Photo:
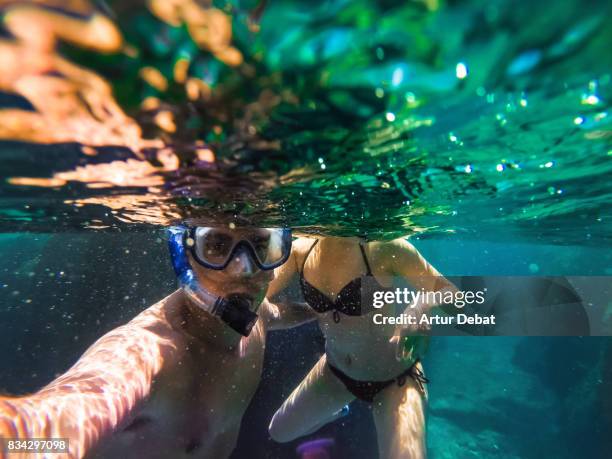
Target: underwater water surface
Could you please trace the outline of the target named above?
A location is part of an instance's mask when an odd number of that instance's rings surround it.
[[[108,2],[108,37],[116,29],[123,33],[124,43],[85,44],[63,38],[60,30],[49,27],[60,38],[52,52],[36,50],[34,62],[49,58],[42,70],[13,59],[0,86],[0,254],[0,347],[3,359],[0,389],[10,393],[32,392],[65,370],[103,333],[123,323],[176,288],[164,238],[165,226],[188,217],[213,221],[226,212],[244,215],[254,224],[291,226],[297,234],[362,235],[374,240],[406,236],[444,275],[612,275],[612,139],[610,101],[612,97],[611,2],[374,1],[270,2],[260,11],[255,1],[212,2],[234,34],[219,44],[186,18],[169,18],[142,1]],[[604,457],[612,448],[612,343],[609,338],[435,337],[424,365],[429,378],[428,447],[431,458],[477,458]],[[270,335],[261,386],[245,416],[234,457],[293,458],[300,440],[280,445],[270,439],[266,429],[271,415],[323,352],[323,338],[314,325]],[[335,438],[334,457],[376,458],[376,435],[367,406],[355,402],[350,415],[310,436]],[[36,46],[17,34],[5,19],[0,57],[24,52]],[[41,8],[85,20],[96,7],[40,1]]]
[[[231,15],[232,49],[239,53],[241,66],[195,42],[189,26],[174,27],[135,2],[115,6],[118,26],[130,51],[103,56],[68,44],[59,49],[69,59],[108,81],[117,99],[106,93],[100,107],[88,91],[66,77],[85,106],[51,110],[19,85],[4,89],[11,95],[6,104],[49,119],[50,113],[76,126],[50,147],[8,143],[3,146],[1,221],[5,230],[60,231],[64,228],[131,229],[162,225],[190,216],[205,216],[234,208],[263,224],[284,224],[297,229],[338,234],[367,234],[372,238],[389,238],[418,233],[448,233],[482,240],[516,239],[550,243],[607,246],[610,233],[610,108],[612,60],[608,49],[612,38],[607,24],[612,6],[607,1],[525,2],[288,2],[265,6],[255,28],[249,4],[228,2],[217,5]],[[6,139],[28,140],[55,133],[25,130],[0,133]],[[86,119],[83,112],[121,113],[108,121],[98,115]],[[216,165],[207,163],[214,153]]]

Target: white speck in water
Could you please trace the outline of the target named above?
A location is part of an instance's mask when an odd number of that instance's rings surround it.
[[[504,171],[505,167],[502,163],[496,165],[496,169],[499,173],[500,172]]]
[[[456,77],[459,79],[463,79],[467,77],[468,73],[468,69],[465,63],[461,62],[458,62],[456,66]]]
[[[390,112],[387,112],[385,116],[385,117],[387,120],[387,121],[391,122],[395,121],[396,118],[394,114]]]
[[[393,71],[392,78],[392,84],[393,86],[397,86],[401,84],[403,80],[404,76],[404,73],[402,68],[397,68]]]
[[[583,124],[584,120],[584,118],[580,116],[576,117],[575,117],[573,121],[575,125],[579,125]]]
[[[599,97],[594,94],[585,95],[587,94],[583,95],[581,100],[581,104],[586,105],[597,105],[600,101]]]
[[[594,117],[594,120],[597,122],[601,121],[603,119],[607,116],[607,112],[599,112],[601,113],[597,113]]]

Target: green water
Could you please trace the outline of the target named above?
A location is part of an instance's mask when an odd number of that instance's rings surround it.
[[[612,3],[608,1],[468,1],[272,1],[262,13],[259,33],[249,31],[247,18],[257,1],[213,2],[233,16],[234,44],[243,54],[248,68],[231,68],[195,46],[185,28],[166,25],[132,1],[109,1],[122,31],[138,55],[98,56],[63,45],[63,54],[108,78],[122,107],[141,122],[137,107],[145,97],[156,96],[176,110],[179,138],[186,144],[202,139],[218,153],[220,170],[198,167],[184,150],[181,170],[162,175],[163,185],[152,190],[142,185],[94,189],[76,181],[52,188],[8,185],[8,177],[44,177],[82,165],[132,157],[130,152],[108,145],[96,158],[84,157],[76,146],[1,142],[0,229],[2,236],[0,335],[7,371],[2,376],[2,387],[14,392],[36,390],[72,364],[102,333],[128,320],[176,287],[163,238],[164,216],[217,218],[220,212],[237,212],[259,224],[283,224],[307,233],[358,234],[387,239],[409,234],[425,258],[447,275],[612,275],[611,143]],[[434,338],[425,366],[431,382],[427,441],[432,458],[602,457],[609,451],[611,346],[608,338],[443,338]],[[272,414],[323,352],[323,340],[313,326],[270,335],[262,385],[247,414],[234,457],[293,457],[298,442],[282,445],[272,442],[266,429]],[[355,403],[350,416],[315,435],[334,437],[346,457],[376,457],[375,429],[369,408]],[[185,56],[192,61],[189,73],[206,81],[220,97],[212,103],[189,103],[180,84],[172,80],[172,64]],[[155,67],[169,79],[169,90],[160,92],[137,77],[143,65]],[[120,207],[91,204],[72,206],[71,199],[127,197]],[[107,230],[87,229],[93,223]]]
[[[581,2],[494,2],[443,3],[437,11],[428,11],[422,3],[404,2],[286,2],[269,6],[263,16],[259,35],[247,34],[239,14],[234,22],[240,49],[257,61],[258,77],[249,82],[252,95],[262,84],[278,93],[289,92],[299,100],[280,102],[267,117],[255,118],[256,137],[280,141],[280,151],[234,148],[237,139],[231,137],[222,150],[238,160],[242,173],[260,172],[267,181],[237,197],[264,220],[283,221],[294,227],[338,233],[367,233],[375,237],[388,237],[415,232],[448,232],[495,239],[512,237],[543,238],[548,242],[573,243],[605,239],[610,232],[610,174],[612,166],[609,111],[611,59],[608,49],[612,36],[605,24],[611,6],[604,2],[587,7]],[[218,199],[197,201],[214,209]],[[460,80],[462,67],[468,75]]]
[[[143,10],[111,2],[127,41],[139,50],[138,57],[112,56],[103,58],[65,47],[65,53],[104,74],[113,84],[119,101],[128,109],[151,94],[177,107],[179,132],[186,139],[203,139],[218,153],[223,170],[215,172],[187,166],[167,178],[165,187],[139,203],[128,204],[112,213],[99,206],[87,205],[77,211],[61,202],[67,198],[147,193],[145,188],[84,189],[78,182],[48,191],[7,186],[1,209],[4,224],[41,231],[85,227],[93,220],[111,228],[134,229],[144,225],[132,217],[162,203],[184,216],[211,218],[221,209],[237,211],[259,224],[285,224],[309,233],[366,234],[372,238],[389,238],[411,233],[441,233],[488,240],[525,240],[542,243],[607,245],[611,231],[611,186],[612,158],[609,104],[611,95],[610,2],[483,2],[408,2],[338,1],[334,2],[276,2],[268,4],[261,15],[260,32],[249,31],[247,18],[257,2],[214,2],[233,17],[234,45],[242,52],[249,70],[232,68],[196,48],[184,27],[171,27]],[[191,58],[190,75],[204,79],[220,97],[210,104],[189,104],[179,84],[172,81],[172,63],[181,58]],[[161,93],[137,78],[137,70],[146,64],[157,68],[170,79],[170,89]],[[22,176],[32,168],[45,177],[39,154],[24,148],[17,169]],[[76,161],[64,158],[62,166],[47,166],[51,170],[68,169]],[[18,175],[9,165],[5,176]],[[56,157],[71,158],[58,151]]]

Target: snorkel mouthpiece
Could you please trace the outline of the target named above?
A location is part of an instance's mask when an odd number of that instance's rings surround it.
[[[231,327],[233,329],[244,336],[248,336],[255,324],[259,316],[251,310],[252,302],[240,295],[231,295],[222,301],[223,307],[219,316],[220,316],[221,320]]]
[[[243,295],[234,294],[226,298],[215,295],[204,288],[197,279],[185,252],[184,239],[186,228],[180,226],[170,227],[168,241],[173,267],[177,278],[182,289],[194,304],[213,315],[234,330],[244,336],[249,335],[259,316],[251,310],[252,301]]]

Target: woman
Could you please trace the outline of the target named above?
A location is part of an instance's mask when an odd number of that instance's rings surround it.
[[[269,298],[284,289],[294,276],[298,276],[305,300],[318,314],[319,324],[326,339],[326,352],[275,414],[269,428],[271,436],[278,441],[284,442],[312,432],[341,415],[343,407],[357,397],[371,404],[377,431],[380,458],[420,458],[426,455],[424,432],[425,424],[426,379],[419,361],[419,350],[428,338],[414,336],[410,338],[410,349],[417,351],[405,353],[405,336],[419,330],[419,325],[397,327],[389,324],[374,324],[373,315],[381,313],[386,316],[396,316],[395,305],[387,305],[380,309],[374,309],[372,305],[361,301],[361,276],[371,276],[380,289],[392,286],[392,277],[400,277],[408,281],[416,290],[433,291],[456,291],[455,287],[445,279],[404,238],[388,242],[367,242],[355,237],[324,237],[319,239],[301,238],[294,242],[292,253],[287,263],[278,269],[268,291]],[[422,303],[419,308],[432,307]]]

